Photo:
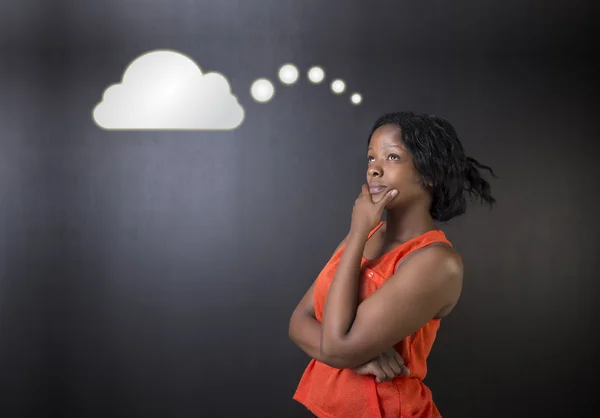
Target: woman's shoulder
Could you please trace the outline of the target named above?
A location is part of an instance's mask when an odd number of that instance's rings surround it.
[[[435,231],[441,235],[438,239],[434,238],[427,241],[421,246],[412,252],[416,254],[421,253],[423,257],[428,258],[431,262],[448,267],[463,269],[462,257],[458,251],[445,236],[442,231]]]
[[[446,240],[434,240],[417,246],[399,258],[395,264],[394,272],[397,273],[402,266],[410,266],[422,264],[428,265],[437,271],[462,280],[464,269],[463,261],[459,252]]]

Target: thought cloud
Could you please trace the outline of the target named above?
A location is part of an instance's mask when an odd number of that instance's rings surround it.
[[[174,51],[160,50],[142,55],[132,62],[124,73],[121,84],[112,85],[105,90],[102,101],[93,109],[93,119],[102,128],[112,130],[229,130],[237,128],[244,119],[245,112],[233,94],[226,78],[221,74],[214,72],[203,74],[199,66],[187,56]]]

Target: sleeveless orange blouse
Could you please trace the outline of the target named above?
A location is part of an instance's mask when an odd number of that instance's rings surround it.
[[[410,371],[410,377],[398,376],[394,380],[378,383],[373,375],[360,375],[350,369],[337,369],[312,359],[303,374],[293,398],[302,404],[319,418],[436,418],[441,416],[433,401],[431,391],[423,382],[427,372],[426,360],[432,348],[440,323],[440,319],[433,319],[416,332],[395,345],[395,349],[399,352]],[[386,280],[394,274],[399,261],[409,253],[433,243],[440,242],[452,245],[441,230],[433,230],[407,241],[376,259],[370,260],[363,257],[361,263],[361,275],[359,285],[359,303],[378,289]],[[317,278],[314,290],[314,308],[317,321],[321,321],[327,293],[344,249],[344,244],[332,256]],[[381,222],[369,233],[368,238],[384,224]]]

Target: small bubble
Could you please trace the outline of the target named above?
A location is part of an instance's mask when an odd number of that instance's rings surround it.
[[[268,80],[264,78],[255,80],[251,87],[251,94],[254,99],[259,102],[263,103],[269,101],[273,97],[274,93],[274,87],[272,83]]]
[[[345,89],[345,84],[342,80],[338,79],[337,79],[332,82],[331,87],[332,91],[337,94],[342,94]]]
[[[287,84],[291,84],[295,83],[298,79],[299,74],[298,70],[294,65],[290,64],[286,64],[281,67],[279,71],[279,78],[283,83]]]
[[[319,67],[315,66],[315,67],[310,68],[308,72],[308,77],[311,82],[316,84],[322,82],[324,78],[325,74],[323,69]]]
[[[356,105],[360,104],[362,101],[362,97],[360,94],[356,93],[353,93],[351,97],[351,102]]]

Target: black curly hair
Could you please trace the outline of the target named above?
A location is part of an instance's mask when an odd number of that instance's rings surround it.
[[[466,156],[462,145],[452,125],[447,121],[434,115],[426,114],[419,115],[412,112],[396,112],[386,114],[379,118],[375,123],[369,136],[369,144],[374,131],[384,125],[394,125],[400,128],[401,139],[404,146],[411,155],[413,163],[417,171],[421,174],[423,183],[432,193],[432,202],[430,213],[433,219],[444,222],[462,214],[466,212],[466,194],[470,195],[473,200],[479,197],[482,203],[488,203],[491,209],[496,200],[490,193],[490,184],[481,176],[480,169],[487,169],[495,178],[496,176],[491,168],[481,164],[473,158]]]

